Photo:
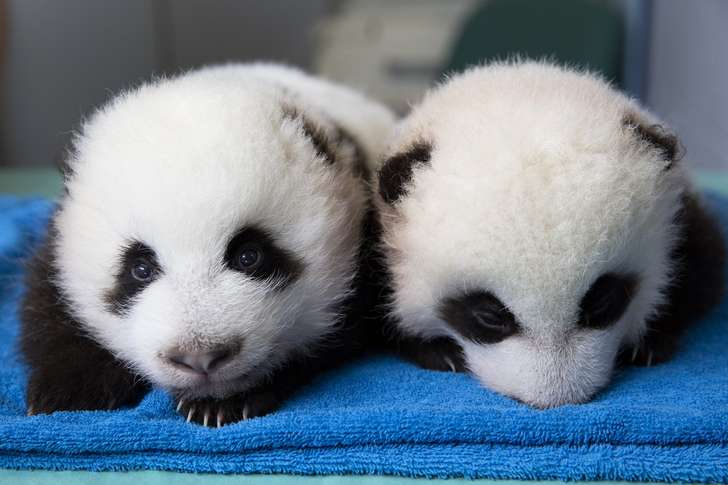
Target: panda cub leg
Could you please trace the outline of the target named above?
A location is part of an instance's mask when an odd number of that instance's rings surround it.
[[[719,224],[705,209],[695,194],[686,194],[683,199],[683,206],[676,222],[682,226],[683,232],[681,239],[672,256],[676,266],[673,282],[669,288],[667,302],[658,317],[648,322],[648,329],[642,340],[637,346],[626,350],[623,356],[624,360],[635,365],[649,366],[669,360],[677,350],[680,336],[690,324],[707,314],[709,310],[720,302],[724,293],[725,279],[725,243]]]
[[[52,261],[51,246],[53,234],[31,263],[27,277],[28,296],[24,301],[20,343],[29,369],[29,377],[26,392],[27,415],[51,413],[57,411],[86,410],[109,410],[138,402],[148,390],[148,386],[141,378],[130,371],[110,353],[86,335],[71,315],[56,283],[56,273]]]
[[[441,337],[427,340],[415,337],[409,337],[401,336],[392,344],[396,347],[398,354],[425,369],[446,372],[467,372],[461,347],[453,340],[447,337]]]

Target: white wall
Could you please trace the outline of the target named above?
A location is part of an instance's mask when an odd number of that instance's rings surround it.
[[[654,111],[676,130],[687,150],[687,159],[697,167],[712,169],[728,169],[728,0],[655,0],[653,4],[651,47],[651,61],[649,67],[647,85],[647,101]]]
[[[77,126],[82,114],[105,99],[108,94],[148,75],[156,64],[156,47],[148,0],[126,0],[122,2],[75,0],[8,0],[8,48],[1,101],[3,121],[3,160],[11,164],[47,165],[56,161],[69,137],[68,133]]]

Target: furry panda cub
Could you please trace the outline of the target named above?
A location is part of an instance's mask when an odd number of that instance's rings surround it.
[[[619,357],[647,366],[670,358],[682,329],[717,303],[722,295],[724,247],[720,231],[700,202],[679,159],[679,143],[652,116],[596,76],[541,63],[527,62],[476,67],[434,89],[399,126],[389,157],[379,172],[377,203],[382,226],[382,250],[391,285],[389,313],[400,336],[399,350],[426,368],[468,370],[490,388],[539,408],[586,401],[608,382]]]
[[[47,240],[32,262],[22,313],[22,349],[30,369],[27,397],[28,414],[84,409],[111,409],[138,401],[152,383],[173,392],[178,401],[178,411],[189,420],[213,427],[268,413],[312,373],[355,349],[366,336],[354,318],[342,318],[354,308],[357,296],[353,293],[368,210],[367,176],[395,122],[389,110],[355,92],[286,67],[256,64],[214,67],[147,84],[116,97],[83,125],[67,164],[65,192],[51,223]]]

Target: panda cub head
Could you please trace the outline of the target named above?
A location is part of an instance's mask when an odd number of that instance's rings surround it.
[[[333,330],[340,317],[342,303],[351,291],[367,197],[362,177],[365,161],[358,158],[374,152],[376,144],[371,129],[362,129],[362,147],[341,132],[328,108],[308,95],[317,90],[353,104],[338,111],[365,112],[364,100],[290,69],[272,66],[228,66],[207,69],[146,85],[117,97],[85,122],[68,163],[67,190],[54,220],[53,264],[57,271],[57,284],[70,312],[86,332],[143,378],[183,396],[221,396],[244,390],[262,379],[293,354],[309,352]]]
[[[400,126],[388,160],[379,173],[378,206],[383,227],[382,246],[391,279],[391,315],[401,333],[424,340],[451,337],[461,346],[465,364],[487,387],[540,408],[587,400],[608,382],[620,347],[636,344],[646,330],[646,326],[664,302],[672,270],[671,253],[678,236],[675,221],[687,183],[683,168],[674,162],[679,146],[675,138],[661,130],[651,116],[596,76],[541,63],[530,62],[476,67],[434,89]]]

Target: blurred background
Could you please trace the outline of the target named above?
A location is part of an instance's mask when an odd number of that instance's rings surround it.
[[[590,66],[636,97],[677,130],[687,148],[689,163],[704,171],[728,170],[728,1],[713,0],[411,0],[0,0],[0,172],[1,184],[18,186],[29,172],[44,173],[63,156],[63,150],[81,117],[115,92],[156,75],[171,74],[208,63],[263,59],[283,61],[362,89],[402,112],[447,72],[486,60],[517,54],[532,57],[548,57],[568,64]]]

